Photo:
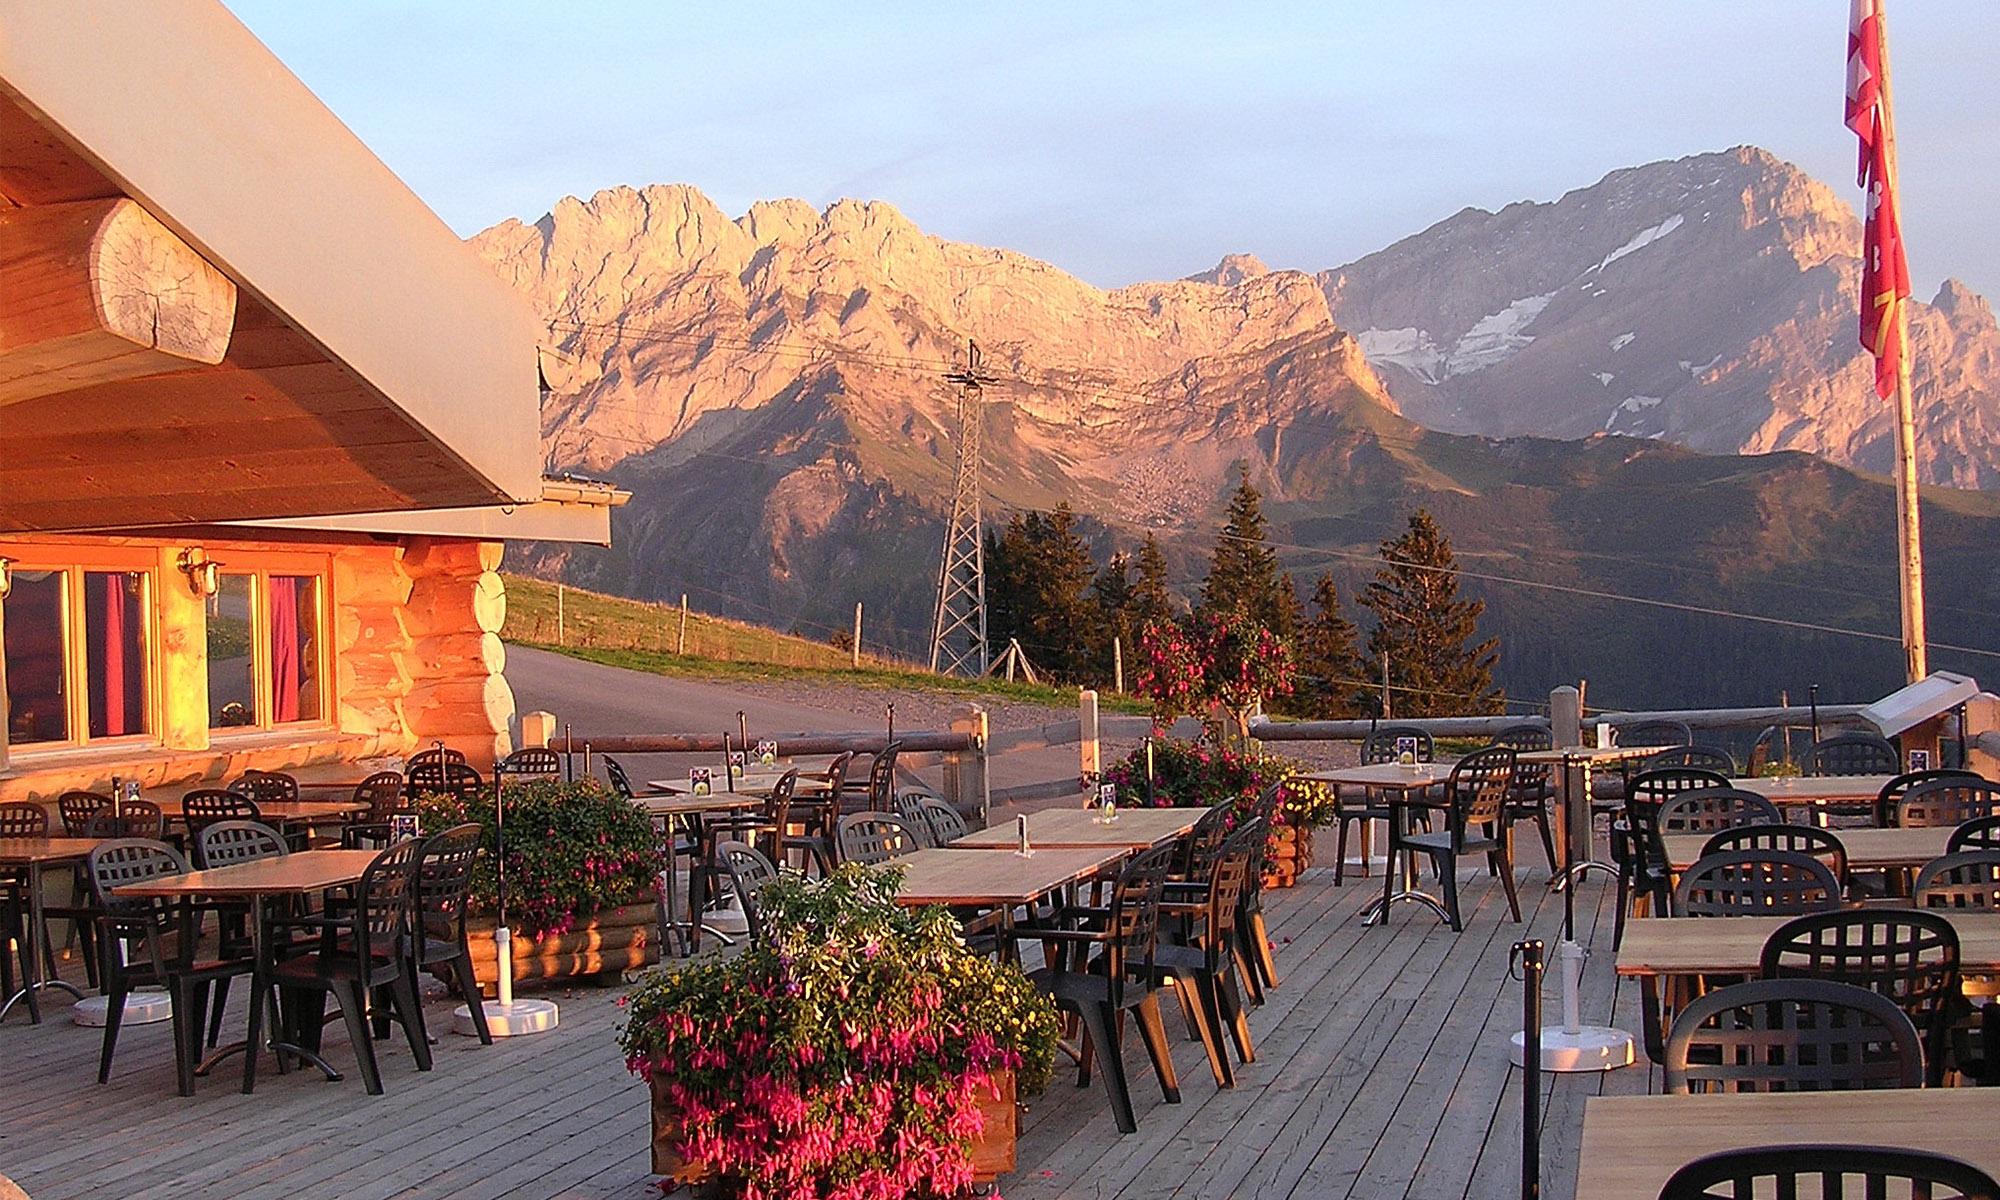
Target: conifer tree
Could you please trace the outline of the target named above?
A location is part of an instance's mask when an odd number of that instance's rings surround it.
[[[1315,584],[1310,608],[1299,627],[1297,661],[1300,677],[1295,697],[1302,714],[1323,720],[1353,716],[1358,712],[1354,699],[1357,683],[1367,678],[1359,657],[1357,626],[1343,614],[1335,581],[1330,573],[1322,573]]]
[[[1150,531],[1140,546],[1135,558],[1136,574],[1128,604],[1134,636],[1151,622],[1167,620],[1175,616],[1179,607],[1168,586],[1168,564],[1157,539]]]
[[[1492,674],[1498,655],[1498,639],[1476,640],[1484,601],[1460,598],[1450,541],[1425,508],[1411,514],[1406,532],[1380,544],[1381,565],[1359,600],[1377,618],[1368,640],[1369,661],[1379,665],[1386,653],[1395,714],[1410,717],[1499,711],[1504,697],[1493,687]],[[1375,664],[1370,677],[1381,671]]]
[[[1275,550],[1268,543],[1268,522],[1261,510],[1261,495],[1251,483],[1247,466],[1241,469],[1239,484],[1229,503],[1226,522],[1213,551],[1209,572],[1202,586],[1200,609],[1218,614],[1235,609],[1282,638],[1290,638],[1296,625],[1296,597],[1288,595],[1287,582],[1281,575]]]

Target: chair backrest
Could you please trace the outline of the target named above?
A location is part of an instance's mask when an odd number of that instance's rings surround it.
[[[1453,768],[1446,785],[1453,821],[1452,836],[1455,844],[1464,841],[1469,826],[1499,821],[1513,783],[1516,751],[1510,747],[1496,745],[1480,749],[1460,760]]]
[[[361,960],[402,957],[409,928],[412,886],[416,863],[426,843],[422,839],[410,838],[391,845],[379,852],[369,865],[354,890],[356,945]]]
[[[764,799],[761,809],[761,819],[773,828],[773,853],[782,848],[784,835],[791,821],[791,813],[799,771],[795,769],[788,769],[778,779]]]
[[[1955,927],[1941,914],[1913,909],[1844,909],[1796,917],[1769,935],[1762,952],[1760,974],[1767,978],[1800,977],[1826,978],[1868,988],[1896,1002],[1926,1038],[1934,1058],[1931,1079],[1941,1079],[1941,1060],[1936,1059],[1949,1023],[1947,1004],[1960,988],[1960,947]]]
[[[1976,818],[2000,815],[2000,785],[1984,779],[1935,779],[1914,785],[1904,793],[1898,805],[1896,824],[1906,828],[1933,827],[1956,827]]]
[[[1975,772],[1959,769],[1938,768],[1904,773],[1889,780],[1879,792],[1874,803],[1872,815],[1877,827],[1891,827],[1896,824],[1902,797],[1914,786],[1940,779],[1977,780],[1983,778]]]
[[[1837,909],[1842,903],[1842,884],[1832,870],[1818,859],[1791,850],[1731,850],[1699,859],[1680,874],[1673,893],[1672,913],[1682,917],[1799,915]]]
[[[1666,747],[1691,745],[1693,740],[1691,728],[1683,721],[1667,719],[1641,722],[1618,728],[1616,737],[1619,745],[1636,747],[1657,746]]]
[[[894,784],[896,761],[902,745],[900,741],[888,743],[883,750],[875,756],[870,768],[868,782],[868,802],[872,810],[885,811],[893,807],[895,796]]]
[[[1631,777],[1628,796],[1630,800],[1660,805],[1670,798],[1683,792],[1711,788],[1727,788],[1731,786],[1728,777],[1711,770],[1687,767],[1647,768]]]
[[[828,795],[835,798],[835,802],[845,786],[848,773],[855,755],[854,751],[844,751],[832,759],[826,773]]]
[[[840,817],[837,826],[837,846],[841,861],[870,865],[882,863],[918,848],[917,839],[895,813],[877,811],[865,811]]]
[[[715,844],[715,861],[723,868],[745,918],[749,938],[754,942],[764,941],[764,928],[757,896],[763,888],[778,877],[778,872],[770,860],[750,845],[737,840],[723,840]]]
[[[1540,723],[1527,722],[1506,727],[1494,736],[1492,744],[1509,747],[1519,752],[1546,750],[1554,748],[1553,732]],[[1523,763],[1516,760],[1513,781],[1513,791],[1517,799],[1529,800],[1543,798],[1551,791],[1551,763]]]
[[[969,832],[969,826],[957,808],[939,797],[925,793],[918,793],[917,810],[921,819],[927,825],[935,846],[947,846]]]
[[[447,763],[465,764],[469,760],[463,752],[440,745],[411,755],[407,765],[412,769],[422,766]]]
[[[1160,904],[1173,861],[1173,845],[1157,846],[1127,860],[1112,890],[1105,958],[1105,970],[1114,1009],[1122,1005],[1123,987],[1133,977],[1148,985],[1152,983]]]
[[[1699,788],[1678,793],[1661,805],[1657,818],[1662,834],[1709,833],[1740,826],[1783,823],[1783,815],[1774,803],[1761,795],[1733,788]]]
[[[1974,818],[1957,826],[1948,839],[1947,848],[1948,853],[1976,850],[2000,850],[2000,816]]]
[[[1778,822],[1740,826],[1717,831],[1705,841],[1700,856],[1756,849],[1791,851],[1808,855],[1825,864],[1844,885],[1848,875],[1846,850],[1836,833],[1823,828]]]
[[[1701,1157],[1677,1169],[1661,1189],[1658,1200],[1729,1200],[1752,1196],[1785,1196],[1806,1200],[1896,1196],[1922,1200],[2000,1200],[2000,1184],[1978,1168],[1959,1159],[1920,1150],[1841,1144],[1790,1144],[1730,1150]]]
[[[370,775],[357,785],[352,797],[354,802],[368,805],[366,812],[359,819],[374,821],[386,821],[390,816],[407,811],[408,801],[405,779],[401,773],[394,771],[382,771]]]
[[[562,764],[561,757],[556,751],[545,746],[529,746],[515,750],[495,764],[493,772],[496,779],[507,778],[518,780],[529,778],[556,778],[560,776]]]
[[[919,848],[932,848],[938,845],[935,833],[923,813],[921,803],[925,794],[914,789],[903,792],[896,798],[895,809],[896,814],[917,841]]]
[[[610,786],[615,794],[627,800],[635,799],[637,795],[628,772],[618,760],[607,754],[602,756],[602,760]]]
[[[1670,747],[1643,759],[1644,769],[1654,769],[1680,767],[1710,770],[1726,776],[1735,775],[1736,764],[1731,753],[1719,748],[1699,745],[1683,745]]]
[[[58,810],[66,835],[73,837],[80,837],[86,834],[90,821],[100,807],[110,804],[110,796],[83,790],[71,790],[61,794],[58,801]]]
[[[1878,734],[1856,731],[1849,731],[1828,736],[1815,743],[1808,753],[1806,767],[1809,774],[1819,776],[1893,775],[1899,771],[1899,757],[1894,744]]]
[[[299,787],[295,777],[287,773],[252,769],[245,772],[229,785],[231,789],[261,804],[297,801],[299,797]]]
[[[407,776],[406,791],[412,797],[430,794],[470,798],[484,789],[485,781],[478,771],[463,762],[437,761],[418,763],[413,759]]]
[[[1421,728],[1410,726],[1381,726],[1370,732],[1363,741],[1360,756],[1363,765],[1396,761],[1397,756],[1396,743],[1399,738],[1414,738],[1416,743],[1416,759],[1420,762],[1434,762],[1435,751],[1433,737]]]
[[[127,800],[115,806],[108,803],[99,808],[86,825],[84,836],[99,838],[160,840],[164,835],[164,821],[162,811],[157,804],[142,800]]]
[[[1926,864],[1916,878],[1912,894],[1917,906],[1928,909],[1979,909],[2000,911],[2000,850],[1976,850],[1949,853]]]
[[[188,791],[182,798],[182,819],[191,832],[198,832],[207,825],[222,821],[243,822],[257,822],[262,820],[262,812],[256,800],[246,793],[230,789],[205,788]]]
[[[0,803],[0,837],[42,837],[47,835],[49,827],[48,812],[41,804],[25,801]]]
[[[481,825],[469,823],[451,827],[421,841],[414,868],[412,903],[419,935],[440,940],[456,940],[463,933],[470,892],[483,834]]]
[[[164,899],[121,897],[115,894],[116,887],[188,872],[189,864],[176,849],[156,839],[124,837],[103,841],[87,854],[85,871],[95,903],[114,924],[124,926],[129,933],[162,928],[172,905]]]
[[[194,861],[199,868],[207,869],[287,855],[288,847],[278,831],[251,818],[211,821],[194,831]]]
[[[1870,990],[1822,979],[1753,980],[1718,989],[1691,1002],[1675,1016],[1664,1047],[1665,1092],[1672,1093],[1812,1091],[1923,1086],[1925,1053],[1917,1030],[1897,1004]]]
[[[1222,955],[1230,953],[1230,943],[1242,911],[1242,904],[1254,865],[1260,860],[1264,844],[1269,836],[1269,828],[1259,817],[1241,823],[1226,837],[1213,858],[1206,876],[1208,883],[1208,909],[1204,943],[1211,968],[1218,967]]]
[[[1211,807],[1203,813],[1190,831],[1175,842],[1176,850],[1173,874],[1180,879],[1195,882],[1206,880],[1225,841],[1229,837],[1233,813],[1232,805],[1226,802]]]

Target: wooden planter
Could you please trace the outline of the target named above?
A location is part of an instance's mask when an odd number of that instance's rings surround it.
[[[978,1107],[984,1119],[983,1129],[969,1149],[976,1182],[985,1184],[1015,1169],[1018,1113],[1014,1072],[1004,1071],[993,1076],[998,1087],[978,1090]],[[673,1146],[678,1131],[665,1111],[660,1084],[655,1083],[651,1092],[652,1133],[651,1158],[654,1173],[665,1177],[672,1184],[693,1188],[715,1182],[705,1164],[687,1162]]]
[[[517,933],[513,941],[514,980],[518,983],[590,976],[642,968],[659,960],[658,932],[659,910],[657,902],[650,900],[601,911],[562,934],[530,939]],[[498,977],[492,918],[472,918],[468,931],[476,978],[487,996],[493,996]]]
[[[1301,872],[1312,865],[1312,829],[1281,826],[1275,830],[1272,848],[1267,856],[1263,884],[1267,888],[1288,888],[1295,885]]]

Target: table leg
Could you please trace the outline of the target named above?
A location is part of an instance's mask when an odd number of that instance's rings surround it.
[[[1558,848],[1560,861],[1572,864],[1552,877],[1551,887],[1560,890],[1583,878],[1593,869],[1616,878],[1617,866],[1592,859],[1594,814],[1592,810],[1590,767],[1586,761],[1565,759],[1561,768],[1558,802],[1560,811],[1559,832],[1562,841]]]
[[[267,933],[263,895],[251,898],[249,920],[253,962],[250,1003],[254,1011],[265,1009],[269,1025],[268,1035],[261,1039],[276,1056],[280,1074],[288,1070],[284,1059],[287,1054],[316,1066],[329,1081],[339,1081],[344,1077],[318,1054],[283,1039],[280,1029],[281,1011],[272,993],[273,983],[267,971]],[[243,1094],[252,1094],[254,1087],[257,1055],[247,1038],[215,1049],[198,1063],[194,1073],[203,1078],[221,1061],[236,1053],[245,1054],[242,1088]]]
[[[0,1004],[0,1020],[4,1018],[17,1002],[25,1001],[31,1024],[40,1024],[41,1016],[38,993],[46,989],[61,989],[77,999],[83,999],[83,991],[58,977],[57,967],[43,932],[46,920],[42,863],[30,862],[25,865],[25,879],[29,902],[29,923],[24,935],[30,938],[21,988]]]
[[[1431,910],[1441,920],[1449,922],[1449,913],[1441,900],[1418,887],[1414,854],[1403,849],[1401,864],[1390,863],[1385,866],[1384,896],[1370,902],[1362,911],[1363,926],[1381,925],[1387,927],[1390,908],[1397,902],[1416,903]],[[1410,833],[1414,806],[1406,797],[1391,799],[1390,806],[1397,829],[1406,836]],[[1400,869],[1400,890],[1390,890],[1389,880],[1396,878]],[[1391,846],[1392,857],[1396,852],[1396,842],[1392,837]]]

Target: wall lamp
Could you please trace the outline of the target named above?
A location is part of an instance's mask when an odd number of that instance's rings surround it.
[[[12,569],[15,560],[4,556],[0,556],[0,599],[4,599],[11,591],[12,583]]]
[[[198,546],[182,551],[178,559],[178,568],[187,576],[191,590],[198,596],[214,597],[219,589],[219,573],[223,563],[207,558],[205,551]]]

